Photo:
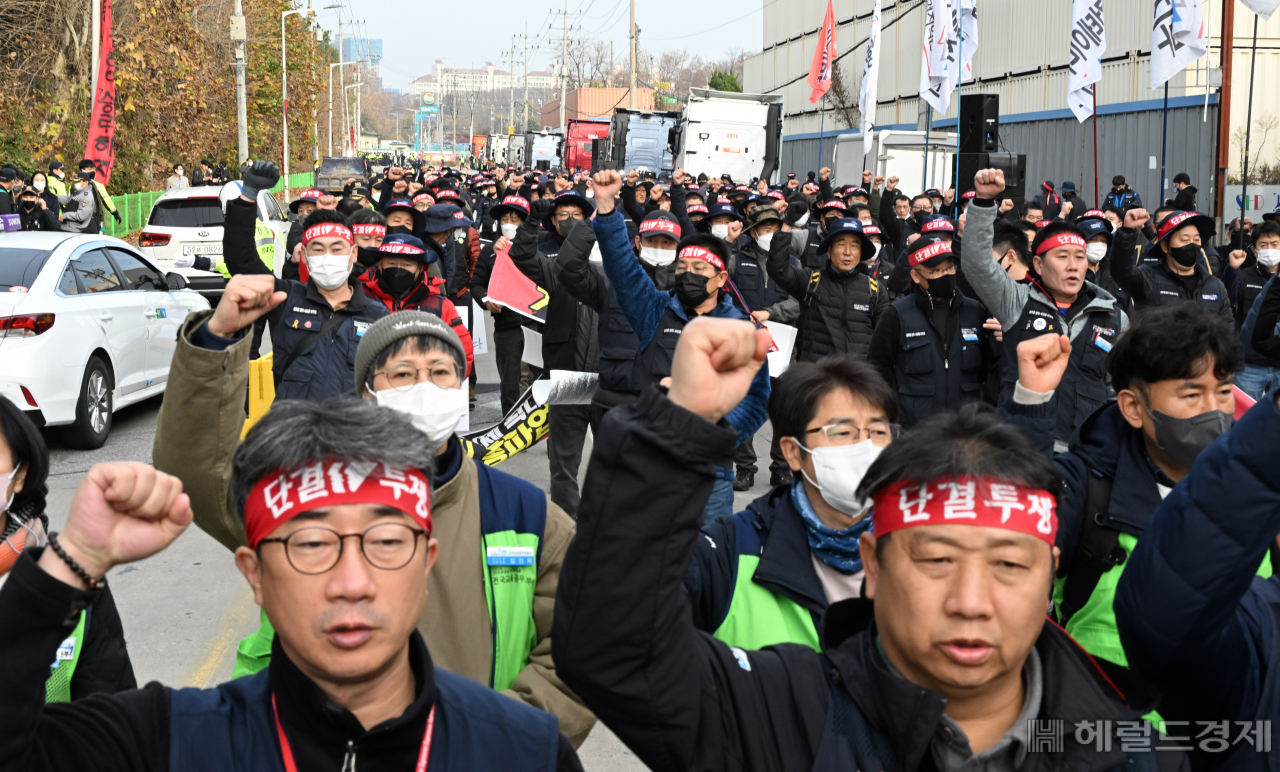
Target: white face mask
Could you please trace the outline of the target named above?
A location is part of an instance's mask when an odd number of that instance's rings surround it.
[[[776,233],[772,232],[761,236],[756,237],[755,241],[759,248],[766,252],[768,252],[775,234]]]
[[[1261,249],[1256,252],[1257,262],[1265,268],[1269,269],[1274,267],[1280,263],[1280,249]]]
[[[326,290],[333,290],[337,289],[347,282],[350,274],[351,255],[339,255],[327,253],[306,256],[310,278],[320,288]]]
[[[177,176],[182,177],[186,176],[185,175],[185,171],[181,169],[177,171]]]
[[[641,246],[640,254],[640,258],[643,262],[656,267],[662,267],[671,264],[676,258],[676,249],[662,249],[654,247]]]
[[[879,253],[882,249],[882,245],[873,243],[874,250],[868,262],[874,262],[878,259]]]
[[[441,388],[430,382],[421,382],[404,391],[388,389],[373,393],[378,404],[407,414],[416,428],[426,434],[434,445],[439,446],[452,434],[469,409],[468,393],[460,388]]]
[[[598,242],[593,244],[589,257],[590,262],[597,264],[603,264],[603,259]]]
[[[727,224],[714,224],[710,226],[710,232],[712,235],[722,239],[728,239],[729,227]]]
[[[1086,244],[1086,253],[1087,259],[1090,264],[1098,264],[1106,255],[1109,247],[1104,243]]]
[[[589,188],[586,192],[586,198],[592,199],[595,197],[594,190]]]
[[[824,500],[834,508],[850,516],[857,516],[866,510],[870,502],[857,499],[855,493],[867,470],[883,450],[869,439],[849,446],[806,448],[811,454],[817,481],[813,480],[801,469],[806,480],[820,491]]]
[[[802,228],[806,227],[809,220],[809,213],[806,211],[796,222],[794,227]]]
[[[509,240],[514,238],[519,227],[519,224],[509,223],[504,223],[500,225],[501,235]]]
[[[14,478],[23,465],[18,464],[10,472],[0,476],[0,495],[7,491]],[[16,491],[9,495],[4,507],[0,508],[0,513],[9,511],[16,496]]]
[[[38,191],[44,191],[46,188],[46,183],[43,181],[38,181],[33,184],[34,189]]]

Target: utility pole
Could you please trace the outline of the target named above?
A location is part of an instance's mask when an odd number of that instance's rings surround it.
[[[514,87],[515,79],[514,74],[515,64],[514,55],[515,43],[517,36],[513,35],[512,40],[511,53],[509,61],[512,68],[509,82],[510,90],[510,94],[509,117],[508,126],[514,127]]]
[[[243,163],[248,157],[247,115],[246,94],[246,45],[247,39],[245,18],[243,14],[242,0],[235,0],[234,11],[230,21],[230,39],[233,45],[235,62],[237,131],[239,163]]]
[[[349,129],[347,94],[345,79],[345,66],[339,66],[340,94],[342,98],[343,110],[343,116],[342,143],[345,149],[348,141]],[[341,12],[338,15],[338,43],[339,61],[344,63],[345,57],[343,46],[343,26],[341,18]],[[345,151],[342,155],[346,155]]]
[[[528,110],[529,106],[528,85],[528,48],[527,23],[524,38],[524,93],[522,133],[528,130]]]
[[[637,31],[635,20],[635,0],[630,0],[630,33],[629,37],[630,47],[629,108],[635,110],[637,106],[636,95],[636,71]]]
[[[1232,85],[1234,29],[1234,0],[1229,0],[1223,3],[1223,12],[1221,30],[1220,66],[1222,73],[1222,86],[1219,93],[1219,109],[1217,139],[1217,151],[1214,192],[1215,196],[1215,214],[1225,219],[1228,200],[1225,196],[1230,147],[1230,124],[1232,97]]]
[[[99,69],[101,33],[101,0],[92,0],[90,9],[91,17],[91,99],[90,109],[92,113],[92,103],[96,98],[96,91]]]
[[[612,75],[614,63],[613,41],[610,39],[610,63],[605,85],[608,87],[612,87]]]
[[[565,133],[565,105],[567,78],[567,42],[568,20],[567,0],[565,0],[565,8],[563,15],[562,56],[560,78],[559,123],[562,135]]]

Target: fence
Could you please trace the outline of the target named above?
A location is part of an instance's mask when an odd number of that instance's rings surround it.
[[[121,221],[117,223],[113,217],[108,216],[103,225],[103,233],[115,237],[121,237],[140,229],[146,224],[156,200],[162,196],[165,191],[145,191],[136,193],[112,196],[113,201],[121,217]],[[298,190],[310,188],[314,183],[314,173],[309,171],[290,175],[289,182],[291,188]],[[284,178],[270,191],[274,193],[284,190]]]

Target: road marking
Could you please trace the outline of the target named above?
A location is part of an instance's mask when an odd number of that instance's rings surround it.
[[[240,639],[251,631],[259,617],[259,608],[253,601],[252,591],[247,583],[242,583],[235,596],[226,607],[218,621],[215,636],[204,645],[200,654],[185,671],[183,681],[184,685],[199,688],[209,688],[215,686],[224,672],[229,678],[231,668],[230,663],[233,659]]]

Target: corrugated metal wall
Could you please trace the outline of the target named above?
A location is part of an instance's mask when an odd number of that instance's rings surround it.
[[[1057,187],[1067,180],[1075,182],[1083,197],[1094,206],[1093,125],[1068,119],[1001,124],[1000,139],[1003,150],[1027,154],[1028,197],[1034,195],[1040,182],[1051,179]],[[1101,182],[1099,189],[1104,197],[1114,175],[1121,173],[1152,210],[1173,191],[1160,195],[1159,167],[1162,130],[1162,110],[1103,115],[1098,122],[1098,169]],[[1211,210],[1213,198],[1212,181],[1217,105],[1209,105],[1207,123],[1202,108],[1175,108],[1169,110],[1166,176],[1170,179],[1179,172],[1186,171],[1199,189],[1198,204],[1203,212]],[[803,179],[809,171],[831,165],[834,137],[822,138],[820,159],[818,138],[783,140],[780,177],[791,171]],[[1150,168],[1151,156],[1155,156],[1156,168]]]

